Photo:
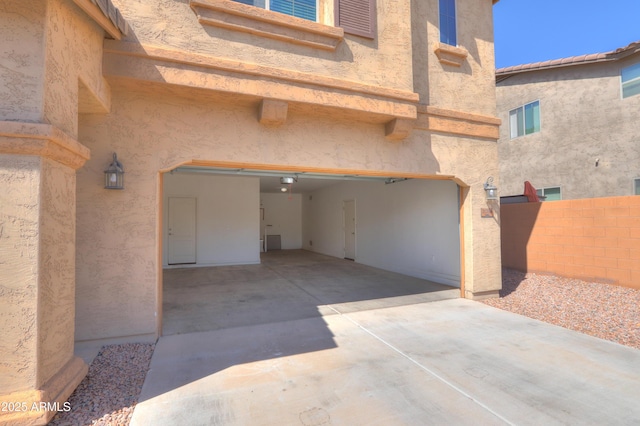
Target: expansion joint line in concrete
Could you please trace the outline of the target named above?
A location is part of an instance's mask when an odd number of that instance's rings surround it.
[[[459,393],[509,425],[514,426],[516,424],[510,421],[470,394],[446,379],[434,371],[425,366],[410,356],[357,322],[349,316],[341,312],[328,303],[324,305],[340,316],[344,318],[366,333],[403,357],[450,388]],[[302,287],[298,285],[274,268],[268,268],[293,285],[317,300],[322,304],[322,301]]]
[[[437,373],[422,364],[410,356],[381,337],[377,335],[347,315],[340,312],[331,305],[326,305],[338,315],[346,319],[357,327],[397,353],[424,371],[462,395],[489,412],[509,425],[515,426],[515,423],[510,421],[470,394]]]

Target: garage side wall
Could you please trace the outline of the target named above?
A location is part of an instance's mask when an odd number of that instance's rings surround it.
[[[259,196],[259,179],[254,177],[230,177],[209,175],[181,174],[165,174],[164,179],[163,204],[163,241],[168,241],[168,222],[169,218],[168,201],[169,197],[189,197],[196,198],[196,265],[201,266],[210,266],[236,264],[256,264],[260,262],[258,238],[259,232],[258,214]],[[163,266],[168,266],[168,244],[163,244]]]
[[[343,200],[356,200],[356,262],[457,287],[460,282],[460,249],[459,245],[457,187],[452,181],[409,180],[392,184],[352,181],[335,185],[313,193],[311,199],[304,197],[305,226],[304,245],[305,249],[337,257],[344,258],[344,237]]]

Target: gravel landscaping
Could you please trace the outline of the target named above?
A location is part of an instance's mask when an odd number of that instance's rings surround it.
[[[71,407],[71,411],[58,413],[48,425],[89,425],[112,426],[128,425],[138,400],[151,359],[155,345],[151,344],[122,344],[104,346],[92,362],[87,375],[70,397],[68,401]]]
[[[485,304],[528,317],[635,348],[640,350],[640,290],[600,283],[588,282],[575,279],[529,273],[525,274],[518,271],[503,269],[503,287],[499,298],[484,300]]]
[[[511,270],[503,270],[503,288],[499,298],[484,300],[485,304],[631,347],[640,349],[640,290],[547,275],[527,274]],[[91,364],[88,374],[68,400],[72,411],[59,413],[49,424],[54,425],[110,425],[115,426],[128,425],[139,397],[155,346],[151,344],[124,344],[104,346]]]

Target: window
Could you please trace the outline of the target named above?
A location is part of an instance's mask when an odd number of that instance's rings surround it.
[[[254,6],[281,13],[313,21],[317,21],[317,0],[234,0],[234,1],[245,4]]]
[[[455,0],[439,0],[439,14],[440,36],[440,42],[457,47],[456,26],[456,15]]]
[[[538,196],[540,197],[544,197],[543,200],[546,201],[555,201],[560,200],[562,199],[560,187],[548,187],[550,188],[546,188],[538,189],[536,191]]]
[[[625,98],[640,94],[640,63],[639,63],[623,69],[622,68],[621,75],[622,97]]]
[[[536,101],[509,111],[510,133],[511,138],[515,138],[521,136],[541,131],[540,130],[540,105],[539,101]]]
[[[634,178],[634,194],[636,195],[640,195],[640,178],[636,178],[635,180]]]

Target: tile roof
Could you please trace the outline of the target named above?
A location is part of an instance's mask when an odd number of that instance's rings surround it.
[[[101,11],[121,33],[125,34],[127,31],[127,24],[120,12],[113,4],[111,0],[90,0],[93,4],[97,6]]]
[[[624,47],[608,52],[582,55],[546,61],[500,68],[496,70],[496,79],[501,80],[517,73],[545,69],[562,67],[590,63],[613,61],[618,60],[638,52],[640,52],[640,41],[636,41]]]

